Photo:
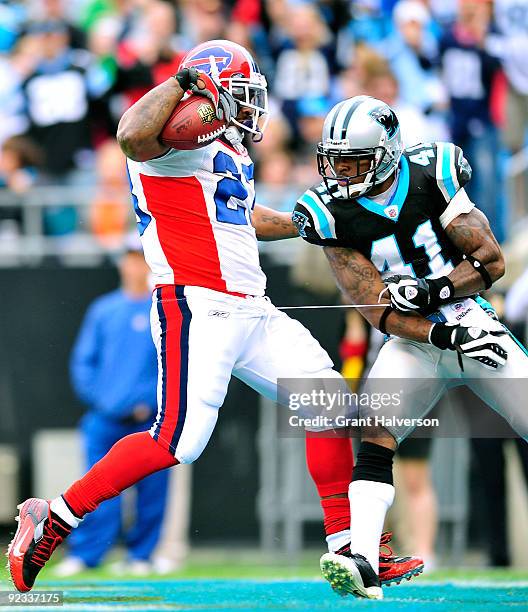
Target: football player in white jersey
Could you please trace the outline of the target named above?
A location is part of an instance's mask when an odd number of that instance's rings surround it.
[[[403,151],[398,120],[393,110],[383,102],[367,96],[357,96],[335,105],[324,122],[322,142],[318,145],[318,165],[323,181],[299,198],[293,217],[304,240],[323,247],[340,288],[352,304],[369,305],[387,303],[386,308],[361,308],[361,312],[371,324],[389,336],[368,376],[365,393],[384,390],[380,379],[396,379],[404,397],[400,404],[377,410],[376,417],[397,417],[385,427],[365,427],[349,492],[351,517],[351,545],[346,554],[325,553],[321,560],[321,570],[330,583],[344,585],[358,597],[380,598],[377,547],[386,513],[393,501],[392,459],[398,443],[411,433],[418,418],[425,417],[449,387],[464,384],[507,420],[520,436],[528,440],[528,413],[525,402],[528,373],[528,352],[496,318],[490,305],[477,295],[504,274],[504,258],[485,217],[469,199],[464,189],[472,171],[461,150],[451,143],[424,143]],[[389,303],[379,297],[389,294]],[[363,416],[372,416],[369,406]]]
[[[158,355],[158,415],[150,431],[122,438],[87,474],[51,502],[33,498],[20,505],[18,529],[9,550],[9,568],[17,590],[30,591],[41,568],[84,515],[154,471],[196,460],[207,444],[215,426],[232,374],[267,397],[277,399],[277,378],[329,379],[346,388],[326,352],[303,326],[275,308],[265,296],[265,278],[258,259],[257,238],[280,239],[299,235],[288,213],[283,215],[255,204],[253,164],[242,142],[245,135],[259,141],[267,118],[266,81],[247,50],[229,41],[210,41],[191,50],[184,59],[177,74],[145,95],[122,116],[117,138],[126,155],[131,189],[145,256],[156,282],[151,315],[152,332]],[[201,149],[189,151],[172,150],[158,140],[163,127],[187,91],[207,96],[215,105],[218,117],[230,123],[224,135]],[[383,558],[391,582],[419,573],[424,564],[418,559],[388,557]],[[348,538],[348,524],[337,536],[333,525],[331,550],[338,550]],[[325,483],[326,495],[332,497],[332,487]],[[350,480],[349,471],[343,477],[345,488]],[[335,479],[327,467],[325,480]],[[319,455],[319,464],[327,459]]]

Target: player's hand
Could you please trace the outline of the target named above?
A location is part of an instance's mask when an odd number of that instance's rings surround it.
[[[478,361],[486,368],[496,370],[505,365],[507,358],[507,351],[495,339],[508,333],[504,330],[488,331],[478,327],[467,327],[437,323],[432,326],[429,337],[431,343],[441,349],[456,350],[459,354]],[[459,357],[459,362],[463,370],[462,362]]]
[[[194,94],[201,95],[209,99],[213,104],[216,110],[216,115],[219,120],[225,120],[227,123],[238,114],[238,106],[236,101],[230,93],[222,86],[218,80],[202,72],[198,72],[194,67],[181,69],[174,77],[184,91],[190,90]]]
[[[190,86],[190,90],[195,94],[201,95],[209,99],[213,104],[216,110],[216,115],[219,120],[225,120],[227,124],[238,115],[238,103],[228,91],[222,86],[218,80],[200,71],[198,81]]]
[[[198,72],[195,68],[191,67],[192,68],[184,68],[179,71],[173,78],[177,81],[183,91],[185,92],[189,90],[191,86],[196,84],[198,79]]]
[[[454,288],[452,283],[446,276],[435,279],[425,279],[417,278],[407,275],[393,275],[383,280],[386,285],[386,288],[383,293],[387,290],[390,294],[391,304],[393,308],[402,312],[414,312],[429,311],[433,310],[450,299],[454,296]]]

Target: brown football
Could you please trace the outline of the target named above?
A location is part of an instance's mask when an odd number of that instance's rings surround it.
[[[203,147],[211,143],[225,131],[226,123],[217,119],[213,104],[205,97],[198,95],[192,95],[179,103],[164,126],[159,138],[163,144],[172,148],[182,150],[191,150]]]

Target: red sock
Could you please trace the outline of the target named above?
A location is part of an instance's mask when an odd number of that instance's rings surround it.
[[[63,497],[74,514],[80,518],[96,509],[101,502],[119,495],[122,491],[136,483],[145,477],[157,471],[177,464],[178,462],[168,451],[160,446],[147,431],[129,435],[118,441],[101,460],[94,465],[81,479],[76,482],[64,493]]]
[[[351,439],[347,437],[325,437],[307,432],[306,441],[306,457],[308,469],[321,498],[325,498],[340,494],[345,496],[338,498],[332,497],[328,499],[320,499],[324,515],[324,525],[327,536],[350,528],[350,509],[348,497],[348,487],[352,479],[353,463],[353,457]]]
[[[321,504],[324,515],[324,528],[327,536],[337,533],[341,531],[350,529],[350,502],[347,494],[347,497],[321,499]]]

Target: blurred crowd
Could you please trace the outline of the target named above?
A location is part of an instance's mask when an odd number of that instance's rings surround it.
[[[299,192],[318,180],[314,152],[326,113],[338,100],[365,92],[392,104],[400,118],[406,146],[429,140],[451,140],[462,147],[475,172],[468,192],[488,217],[500,242],[507,237],[511,218],[524,216],[524,179],[520,171],[513,197],[502,188],[508,157],[523,150],[528,116],[528,0],[150,0],[28,0],[24,2],[0,0],[0,184],[17,197],[36,186],[72,186],[72,194],[81,189],[94,189],[89,209],[82,216],[66,197],[51,210],[44,210],[43,231],[49,236],[60,236],[82,231],[93,234],[103,245],[112,246],[125,235],[132,222],[122,155],[113,139],[119,118],[128,107],[152,87],[174,74],[185,51],[208,39],[227,38],[251,49],[269,81],[271,118],[264,140],[253,148],[262,203],[283,210],[291,209]],[[4,221],[21,222],[16,206],[0,208],[0,237]]]

